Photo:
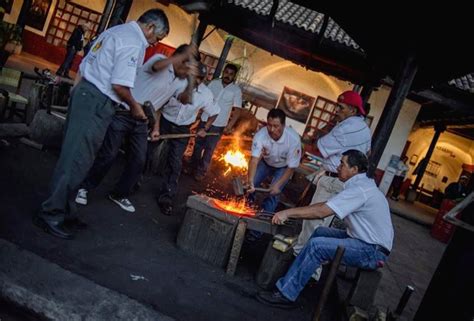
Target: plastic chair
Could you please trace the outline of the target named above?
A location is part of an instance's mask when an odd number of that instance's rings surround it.
[[[3,89],[0,94],[4,96],[3,103],[3,108],[1,112],[0,116],[2,120],[7,118],[7,111],[8,113],[8,119],[12,119],[16,115],[20,117],[24,123],[26,121],[26,112],[28,107],[29,99],[19,94],[22,78],[22,72],[13,69],[7,68],[0,68],[0,85]],[[25,106],[23,108],[18,108],[17,104]]]

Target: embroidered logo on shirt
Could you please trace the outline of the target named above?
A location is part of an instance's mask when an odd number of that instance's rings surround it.
[[[127,63],[128,66],[131,67],[135,67],[137,66],[138,58],[134,56],[132,56]]]
[[[102,41],[101,41],[97,43],[96,43],[91,50],[93,52],[97,52],[102,46]]]

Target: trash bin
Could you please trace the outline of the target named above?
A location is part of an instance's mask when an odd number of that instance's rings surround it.
[[[456,204],[455,200],[445,199],[442,202],[434,223],[431,230],[431,236],[440,241],[446,243],[449,241],[454,231],[455,226],[448,222],[443,219],[443,216],[453,208]]]

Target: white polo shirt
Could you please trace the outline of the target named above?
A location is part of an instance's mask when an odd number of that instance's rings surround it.
[[[89,52],[80,65],[80,70],[81,74],[85,79],[93,84],[104,94],[116,102],[121,102],[121,100],[112,88],[113,84],[120,85],[131,88],[134,87],[137,69],[143,62],[146,47],[148,46],[148,42],[137,22],[133,21],[128,23],[113,27],[103,32],[98,38]]]
[[[344,186],[344,190],[339,193],[327,201],[326,205],[332,209],[341,220],[342,218],[347,226],[347,232],[349,236],[363,241],[367,243],[381,245],[391,252],[393,241],[394,233],[390,213],[389,205],[385,197],[378,188],[373,179],[368,178],[365,173],[361,173],[354,176],[345,182]]]
[[[353,149],[358,150],[366,154],[368,153],[371,147],[371,135],[370,130],[362,117],[358,116],[352,116],[337,124],[329,133],[322,137],[317,142],[317,146],[323,157],[323,167],[328,171],[336,173],[342,157],[342,153],[348,150]]]
[[[198,87],[193,90],[193,96],[192,94],[193,104],[182,104],[176,97],[172,97],[166,105],[161,110],[163,117],[169,121],[179,126],[192,124],[196,119],[199,111],[202,109],[211,116],[217,115],[219,112],[219,107],[215,104],[212,93],[203,82]]]
[[[154,63],[160,60],[167,59],[166,55],[156,54],[149,59],[143,66],[139,68],[135,85],[131,92],[136,101],[143,104],[146,101],[151,101],[156,111],[157,110],[164,106],[172,96],[183,92],[187,85],[187,80],[176,77],[172,63],[165,68],[157,72],[152,71],[152,67]]]
[[[213,126],[220,127],[226,127],[228,123],[232,109],[232,107],[242,108],[242,95],[240,87],[234,83],[232,83],[224,87],[221,79],[215,79],[209,83],[208,87],[214,95],[214,99],[215,103],[219,106],[220,110],[219,114],[215,121],[214,120]],[[203,113],[201,119],[206,122],[209,116],[207,113]]]
[[[253,138],[252,149],[251,153],[253,157],[259,157],[262,155],[265,162],[270,166],[280,168],[288,166],[290,168],[296,168],[299,166],[301,157],[301,141],[300,137],[296,131],[289,127],[285,127],[282,135],[278,141],[273,140],[269,135],[267,127],[264,127],[257,132]]]

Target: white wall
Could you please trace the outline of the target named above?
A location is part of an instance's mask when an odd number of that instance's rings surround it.
[[[255,50],[254,46],[237,39],[233,44],[229,53],[228,60],[232,61],[238,59],[240,63],[243,57],[247,58],[248,64],[245,70],[251,74],[251,85],[280,97],[284,85],[314,97],[320,96],[334,101],[341,92],[353,88],[353,84],[319,72],[309,71],[304,68],[261,49]],[[128,20],[137,19],[143,12],[151,8],[160,8],[166,12],[170,22],[170,35],[162,41],[166,44],[175,47],[183,43],[189,43],[192,33],[192,17],[174,5],[166,6],[146,0],[134,0]],[[406,140],[410,132],[420,108],[419,104],[405,100],[391,136],[378,167],[384,170],[392,154],[400,155],[405,145]],[[377,124],[391,89],[387,87],[381,87],[378,91],[374,91],[370,99],[371,107],[370,116],[374,117],[371,127],[372,133]],[[222,31],[215,31],[201,43],[200,50],[218,57],[224,45],[226,32]],[[288,118],[288,125],[292,126],[298,133],[302,134],[306,125]],[[257,114],[258,119],[266,120],[267,110],[261,108]],[[210,31],[213,26],[209,26],[206,33]]]
[[[377,167],[380,169],[385,170],[392,155],[400,156],[402,152],[408,137],[415,122],[418,113],[421,107],[419,104],[407,99],[406,99],[403,104],[400,112],[389,140]],[[374,117],[371,127],[372,134],[373,133],[378,123],[384,107],[390,93],[390,88],[382,85],[379,90],[373,92],[369,100],[371,107],[370,115]]]
[[[440,136],[437,143],[431,159],[441,164],[439,176],[435,178],[425,174],[420,184],[423,184],[425,189],[432,190],[437,189],[443,192],[447,185],[452,182],[457,181],[462,171],[462,165],[466,164],[470,165],[474,164],[474,141],[444,131]],[[409,138],[411,144],[407,152],[407,156],[411,159],[415,154],[418,158],[416,163],[410,166],[409,174],[411,174],[415,168],[426,154],[427,151],[434,135],[434,130],[430,128],[417,129],[410,133]],[[442,179],[445,175],[449,180],[443,184]],[[409,175],[413,182],[417,176]]]

